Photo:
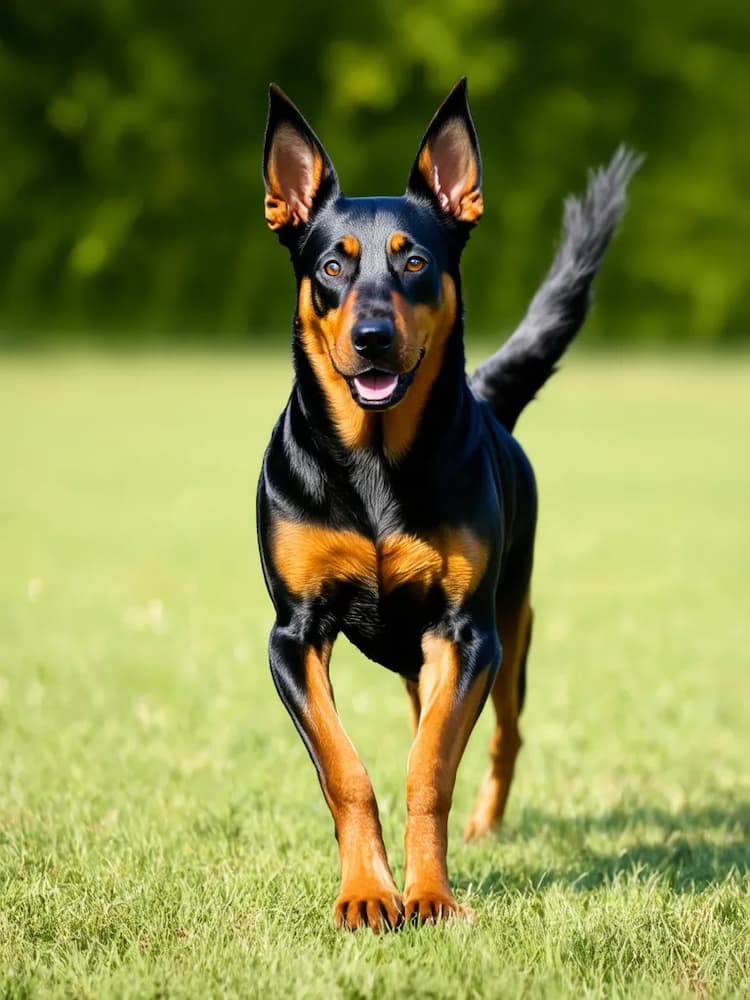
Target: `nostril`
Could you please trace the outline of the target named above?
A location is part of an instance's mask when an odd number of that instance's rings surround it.
[[[385,350],[389,348],[392,342],[393,336],[392,331],[381,330],[377,333],[375,340],[377,347],[382,350]]]
[[[363,330],[359,329],[355,326],[352,332],[352,339],[354,347],[359,351],[366,349],[368,336]]]

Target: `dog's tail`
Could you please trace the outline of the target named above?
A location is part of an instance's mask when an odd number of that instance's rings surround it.
[[[481,364],[471,378],[471,387],[477,397],[487,402],[498,419],[508,430],[512,430],[521,412],[556,369],[557,363],[583,323],[590,303],[590,289],[614,230],[625,208],[627,184],[642,162],[642,157],[621,146],[607,167],[601,167],[591,172],[587,191],[581,199],[570,197],[565,202],[562,241],[548,274],[534,297],[522,322],[501,348]]]

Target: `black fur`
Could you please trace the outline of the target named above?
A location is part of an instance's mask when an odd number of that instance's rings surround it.
[[[521,612],[531,577],[537,506],[534,474],[511,430],[522,409],[548,377],[585,317],[591,284],[625,202],[625,186],[639,161],[622,149],[608,168],[594,173],[584,199],[567,201],[562,246],[523,323],[509,341],[468,380],[465,373],[460,255],[481,208],[479,149],[462,81],[436,115],[419,150],[439,151],[426,173],[417,158],[404,197],[347,199],[322,145],[299,113],[277,89],[272,90],[264,162],[271,224],[291,254],[299,295],[293,334],[294,382],[289,400],[271,435],[257,491],[257,528],[265,580],[277,614],[268,648],[275,685],[306,745],[326,790],[325,764],[315,751],[306,660],[312,649],[322,660],[341,631],[367,656],[412,682],[420,678],[427,641],[442,640],[455,653],[458,673],[452,704],[457,707],[471,690],[489,693],[503,657],[497,616]],[[441,538],[465,538],[475,580],[458,592],[439,574],[423,584],[417,573],[392,586],[385,582],[388,543],[425,545],[448,567],[449,553]],[[388,414],[403,414],[414,385],[428,388],[405,451],[388,449]],[[385,328],[392,322],[397,336],[376,364],[355,351],[354,325],[375,320]],[[457,308],[446,312],[444,351],[439,367],[426,369],[437,349],[428,337],[422,343],[403,317],[439,317],[454,290]],[[365,552],[362,572],[342,576],[317,546],[321,535]],[[353,310],[345,364],[326,341],[310,342],[310,331]],[[365,409],[369,436],[350,444],[331,393],[334,385],[342,394],[353,420]],[[296,131],[279,168],[289,197],[282,199],[269,167],[279,129]],[[399,386],[384,404],[362,398],[360,382],[373,374]],[[309,214],[278,214],[278,205],[300,204],[297,187],[315,175],[316,155],[320,188],[310,185]],[[308,591],[295,574],[298,566],[307,567],[312,552],[323,580]],[[290,529],[299,541],[300,551],[279,548],[278,531]],[[526,687],[525,655],[517,681],[522,705]],[[412,353],[396,351],[399,336]],[[408,552],[403,557],[404,572],[412,570]],[[357,252],[343,250],[349,239]]]
[[[581,199],[570,197],[566,200],[561,244],[546,278],[535,295],[521,324],[501,348],[481,364],[471,378],[471,386],[478,398],[487,402],[505,428],[512,431],[521,412],[556,369],[556,365],[584,322],[591,300],[591,287],[616,226],[625,209],[627,184],[642,162],[642,158],[621,146],[608,166],[592,171],[587,191]]]

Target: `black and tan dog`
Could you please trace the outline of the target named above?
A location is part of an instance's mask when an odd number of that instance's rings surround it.
[[[533,470],[510,431],[521,411],[548,377],[585,317],[591,284],[623,206],[626,183],[637,164],[624,150],[593,176],[585,197],[567,202],[562,246],[517,333],[467,381],[464,359],[460,257],[470,232],[482,215],[481,163],[463,80],[438,110],[419,149],[404,197],[345,198],[332,163],[305,120],[281,91],[272,86],[264,156],[267,222],[290,251],[298,288],[293,337],[294,385],[265,455],[258,493],[258,532],[264,573],[277,615],[270,639],[270,664],[276,687],[313,760],[336,826],[342,884],[334,912],[338,926],[395,927],[404,917],[432,921],[472,913],[453,898],[446,868],[447,822],[458,763],[488,694],[497,716],[488,770],[465,835],[471,839],[500,824],[519,747],[518,717],[524,700],[526,658],[531,632],[529,593],[536,513]],[[405,889],[399,894],[387,860],[373,788],[336,712],[328,671],[332,645],[341,631],[366,655],[404,678],[411,704],[415,737],[408,760]]]

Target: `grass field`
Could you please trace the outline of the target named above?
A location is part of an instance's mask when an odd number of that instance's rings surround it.
[[[477,909],[477,924],[406,929],[398,935],[338,934],[331,925],[338,870],[332,825],[307,756],[272,688],[265,650],[271,614],[254,547],[254,487],[262,449],[290,385],[286,357],[24,357],[0,360],[0,997],[451,997],[750,996],[750,361],[733,359],[597,360],[576,354],[521,420],[519,434],[539,472],[541,519],[534,593],[537,620],[523,724],[525,741],[503,833],[464,847],[459,834],[484,767],[490,719],[482,718],[459,773],[451,824],[450,867],[459,897]],[[333,660],[340,712],[374,779],[394,871],[403,865],[404,780],[409,731],[406,699],[398,680],[341,643]]]

